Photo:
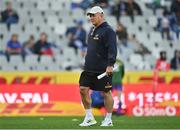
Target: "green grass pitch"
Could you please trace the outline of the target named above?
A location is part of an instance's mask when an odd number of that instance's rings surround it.
[[[96,125],[88,127],[79,127],[78,125],[83,119],[83,117],[75,117],[71,116],[73,117],[0,117],[0,129],[180,129],[180,116],[172,117],[137,117],[117,116],[113,116],[113,122],[114,126],[112,127],[104,128],[106,127],[100,127],[100,124],[103,119],[103,117],[95,117],[98,123]]]

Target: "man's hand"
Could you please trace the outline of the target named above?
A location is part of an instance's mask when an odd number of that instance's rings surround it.
[[[107,75],[112,75],[113,71],[113,66],[107,66],[106,71]]]

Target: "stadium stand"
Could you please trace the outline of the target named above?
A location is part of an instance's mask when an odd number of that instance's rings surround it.
[[[19,20],[17,24],[13,24],[10,30],[8,30],[5,24],[1,22],[0,25],[0,69],[6,71],[28,71],[34,70],[38,71],[49,70],[59,71],[66,70],[77,70],[78,67],[82,60],[81,54],[76,55],[72,49],[68,47],[68,42],[67,38],[65,34],[67,28],[74,25],[74,20],[78,18],[84,20],[84,25],[83,25],[88,33],[91,26],[89,22],[84,9],[78,8],[72,8],[72,2],[81,2],[81,0],[16,0],[11,1],[13,7],[17,12],[19,16]],[[115,5],[118,0],[109,1],[109,6],[105,8],[106,12],[106,19],[116,30],[117,22],[121,22],[126,28],[129,36],[135,35],[138,41],[150,51],[150,53],[145,55],[141,54],[137,54],[133,47],[123,47],[119,42],[121,49],[118,54],[118,58],[121,58],[125,64],[126,70],[151,70],[154,68],[156,59],[158,58],[160,51],[165,50],[167,53],[168,63],[173,58],[175,50],[180,49],[180,40],[176,37],[176,33],[172,30],[170,30],[171,39],[162,39],[161,33],[157,29],[158,22],[158,18],[162,18],[164,8],[160,8],[156,9],[156,13],[154,15],[153,10],[147,7],[147,0],[135,0],[140,7],[143,13],[143,15],[134,16],[134,23],[129,16],[125,15],[120,17],[119,21],[117,21],[115,16],[111,12],[113,6],[110,5]],[[20,42],[23,43],[28,40],[29,36],[32,35],[35,37],[35,41],[37,41],[39,36],[43,32],[48,33],[48,40],[53,44],[54,48],[54,54],[53,58],[48,56],[41,56],[40,61],[38,61],[38,56],[33,54],[31,55],[27,55],[24,63],[20,55],[11,57],[13,58],[8,62],[5,57],[4,54],[7,42],[10,38],[13,33],[17,33],[19,37]],[[171,5],[173,0],[163,0],[163,6],[170,11]],[[6,8],[6,2],[9,0],[0,0],[0,13]],[[169,12],[171,16],[173,12]]]

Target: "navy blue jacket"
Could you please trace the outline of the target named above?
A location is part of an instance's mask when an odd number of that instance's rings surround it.
[[[87,54],[85,58],[85,65],[84,70],[90,72],[101,73],[106,71],[106,67],[109,66],[113,66],[116,60],[117,50],[116,38],[116,34],[110,26],[105,22],[96,28],[91,29],[91,30],[88,36],[88,47]]]

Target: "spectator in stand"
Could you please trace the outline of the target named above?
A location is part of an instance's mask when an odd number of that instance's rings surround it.
[[[137,4],[134,0],[128,0],[126,4],[126,9],[127,15],[131,16],[132,15],[142,15],[142,11],[139,5],[138,6],[138,2]]]
[[[173,32],[174,31],[176,34],[177,39],[180,39],[180,35],[179,37],[180,31],[180,8],[179,8],[174,12],[176,13],[173,13],[172,17],[170,19],[170,24]]]
[[[138,15],[142,15],[143,14],[141,9],[139,5],[133,0],[128,0],[128,1],[126,5],[126,12],[129,17],[130,15],[130,17],[132,21],[133,23],[134,21],[134,16]]]
[[[161,51],[160,53],[160,57],[156,62],[156,64],[155,69],[161,71],[169,71],[170,69],[170,64],[167,62],[166,57],[166,52],[165,51]]]
[[[47,34],[43,32],[43,33],[40,34],[40,39],[35,43],[33,47],[34,51],[35,54],[42,55],[46,55],[53,56],[53,53],[51,45],[47,40],[48,40],[48,38]]]
[[[78,8],[80,8],[84,10],[85,11],[89,8],[93,6],[99,6],[103,8],[104,8],[108,7],[109,3],[109,0],[81,0],[79,1],[73,1],[71,4],[71,8],[72,10]]]
[[[7,42],[6,51],[5,49],[5,54],[7,58],[7,61],[10,61],[10,56],[13,55],[21,55],[22,53],[22,48],[21,44],[18,39],[18,35],[17,34],[13,34],[11,37],[11,39]]]
[[[156,11],[157,9],[161,9],[162,7],[162,9],[166,8],[165,3],[165,1],[163,0],[148,0],[148,2],[146,4],[147,7],[153,10],[154,15],[156,15]]]
[[[116,5],[112,7],[112,14],[113,14],[115,15],[118,22],[119,22],[119,19],[121,15],[126,15],[130,16],[130,17],[133,23],[134,21],[134,16],[137,15],[141,15],[143,14],[141,9],[139,5],[133,0],[126,0],[128,1],[123,0],[119,0],[118,4],[116,4]]]
[[[171,23],[172,32],[173,30],[176,34],[177,39],[179,39],[180,27],[180,0],[174,0],[171,5],[171,8],[172,16],[170,20],[170,25]]]
[[[180,0],[173,0],[173,1],[170,8],[171,8],[171,12],[173,13],[177,13],[175,12],[180,9]]]
[[[171,61],[171,69],[174,70],[180,70],[180,51],[178,50],[176,50],[174,56]]]
[[[122,15],[126,15],[125,6],[126,8],[125,2],[123,0],[119,0],[118,3],[113,6],[112,7],[111,11],[112,9],[112,15],[115,15],[116,17],[117,22],[119,22],[120,16]]]
[[[12,7],[12,6],[11,2],[7,2],[6,5],[6,9],[5,10],[1,12],[1,21],[2,23],[6,23],[7,25],[8,30],[10,30],[10,25],[13,24],[18,23],[19,17],[17,13]]]
[[[109,3],[108,4],[108,0],[94,0],[94,5],[99,6],[103,8],[104,8],[108,7]]]
[[[162,18],[158,18],[158,23],[157,27],[158,29],[161,33],[163,40],[165,37],[165,35],[167,40],[171,40],[170,33],[170,26],[169,13],[166,9],[165,11],[164,9],[163,16]]]
[[[86,31],[83,27],[83,21],[81,20],[75,20],[76,26],[71,27],[67,29],[66,34],[66,35],[69,40],[69,44],[68,42],[69,47],[73,47],[75,50],[76,54],[78,53],[78,49],[81,49],[79,50],[83,51],[85,50],[87,45],[86,44]]]
[[[124,48],[125,47],[133,49],[136,52],[134,53],[145,54],[150,54],[150,52],[144,45],[140,43],[138,39],[137,39],[135,35],[128,35],[128,33],[125,27],[120,23],[117,24],[116,32],[118,39],[118,43],[117,41],[118,45],[117,46],[121,53],[123,51],[122,44]]]
[[[120,23],[117,24],[116,32],[118,39],[119,42],[117,42],[125,46],[126,48],[128,44],[128,34],[126,28]]]
[[[83,0],[79,1],[73,1],[71,4],[71,8],[72,10],[78,8],[80,8],[84,10],[85,12],[86,10],[86,9],[91,7],[93,4],[94,0]]]
[[[33,35],[30,35],[29,39],[23,44],[23,52],[26,56],[27,55],[35,53],[33,52],[34,50],[33,49],[34,43],[35,45],[35,40]]]

